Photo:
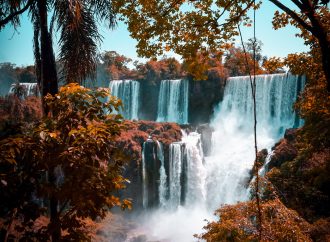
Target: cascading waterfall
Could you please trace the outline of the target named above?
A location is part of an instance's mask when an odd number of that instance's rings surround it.
[[[122,100],[123,105],[123,109],[121,110],[121,114],[123,115],[125,119],[131,119],[129,120],[138,119],[139,103],[140,84],[138,81],[130,80],[112,80],[114,81],[110,81],[109,87],[112,95],[117,97]]]
[[[146,163],[145,159],[145,155],[144,151],[145,151],[146,144],[144,141],[143,145],[142,156],[142,187],[143,185],[142,192],[142,202],[143,208],[147,208],[148,204],[148,191],[147,182],[148,184],[147,176]]]
[[[168,200],[165,200],[165,207],[175,209],[179,206],[189,204],[191,205],[205,199],[206,195],[205,185],[206,171],[203,162],[203,153],[201,143],[201,135],[195,132],[187,133],[182,130],[183,136],[181,142],[175,142],[170,145],[169,164],[169,188],[170,194]]]
[[[164,156],[163,146],[162,143],[157,140],[156,142],[157,148],[157,156],[161,163],[160,172],[159,192],[159,203],[161,207],[165,207],[166,202],[167,186],[167,177],[165,169]]]
[[[188,135],[184,134],[181,141],[185,144],[185,152],[187,167],[186,172],[187,186],[185,198],[185,204],[194,205],[192,204],[204,202],[206,198],[206,188],[205,184],[206,174],[206,170],[204,164],[204,158],[201,141],[201,135],[195,132],[193,132]]]
[[[211,156],[207,157],[206,161],[208,172],[207,184],[208,194],[207,200],[210,207],[216,208],[221,204],[229,203],[230,204],[248,199],[248,195],[245,185],[249,175],[248,171],[252,168],[254,159],[253,124],[253,106],[251,90],[248,76],[243,77],[233,77],[228,79],[224,94],[223,100],[217,109],[216,114],[211,124],[214,128],[212,150]],[[290,74],[275,74],[273,75],[260,75],[256,77],[256,90],[257,128],[257,137],[259,151],[263,148],[269,149],[279,138],[283,136],[285,129],[298,126],[302,123],[297,117],[293,110],[293,105],[304,84],[304,77],[295,76]]]
[[[158,109],[157,122],[175,122],[179,123],[184,124],[188,122],[188,80],[163,80],[161,82],[159,96],[158,105]]]
[[[180,142],[176,142],[171,144],[170,144],[169,165],[169,175],[170,173],[169,182],[169,189],[170,193],[169,197],[168,206],[171,208],[176,208],[180,205],[181,197],[181,182],[182,166],[183,162],[182,143]]]
[[[38,87],[37,83],[19,83],[19,85],[24,87],[26,91],[26,96],[38,96],[39,94]],[[13,94],[16,86],[18,84],[12,84],[9,90],[8,94]]]
[[[213,212],[223,204],[231,204],[249,199],[249,194],[246,186],[249,179],[249,173],[254,163],[253,106],[249,80],[249,77],[233,77],[228,79],[223,100],[215,110],[215,115],[211,124],[214,130],[212,137],[212,148],[209,156],[203,157],[199,134],[194,133],[184,134],[181,142],[177,142],[170,145],[169,163],[169,183],[170,195],[167,201],[171,208],[175,206],[176,210],[159,210],[148,215],[144,225],[147,229],[147,236],[154,240],[177,241],[194,241],[193,234],[202,232],[202,228],[205,224],[203,219],[212,219]],[[274,75],[261,75],[256,77],[256,100],[258,125],[257,130],[258,146],[259,150],[265,148],[269,149],[277,140],[283,136],[285,129],[300,126],[302,122],[293,111],[292,107],[305,82],[304,77],[300,77],[289,74],[276,74]],[[266,161],[270,159],[270,153]]]

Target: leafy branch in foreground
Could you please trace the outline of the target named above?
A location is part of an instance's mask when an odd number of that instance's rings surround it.
[[[73,83],[61,88],[59,94],[46,96],[45,101],[51,113],[23,134],[8,138],[0,141],[0,192],[2,196],[0,203],[0,216],[5,226],[7,235],[22,237],[50,238],[54,241],[65,239],[82,241],[90,239],[83,229],[84,225],[83,219],[90,218],[104,217],[109,208],[119,206],[124,209],[130,207],[130,203],[127,199],[122,201],[113,193],[118,190],[124,188],[126,180],[121,175],[126,158],[114,145],[114,139],[119,135],[122,128],[120,115],[111,114],[112,110],[117,110],[121,102],[115,98],[110,96],[107,89],[100,89],[93,91]],[[42,215],[47,215],[49,222],[36,229],[36,220]],[[56,202],[57,206],[49,206],[54,209],[45,213],[48,201]],[[100,99],[108,97],[109,101],[105,103]]]
[[[210,222],[203,228],[208,231],[203,234],[196,236],[207,241],[259,241],[258,237],[256,205],[254,200],[246,202],[242,202],[235,205],[227,205],[217,210],[215,214],[220,217],[219,221]],[[263,228],[262,241],[312,241],[309,236],[311,228],[310,224],[300,217],[296,211],[289,209],[283,205],[279,199],[270,200],[262,202],[261,206],[262,210]]]

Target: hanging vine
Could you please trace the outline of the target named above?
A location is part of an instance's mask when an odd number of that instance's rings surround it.
[[[253,111],[254,133],[254,140],[255,158],[253,170],[256,177],[255,188],[255,192],[257,208],[257,215],[258,237],[260,242],[262,238],[262,216],[260,200],[259,191],[260,190],[259,185],[259,170],[258,157],[257,134],[257,122],[256,99],[256,15],[255,2],[254,0],[253,23],[253,78],[252,76],[249,64],[248,63],[247,52],[244,43],[239,23],[238,25],[238,29],[242,46],[243,48],[245,58],[246,66],[249,75],[253,105]]]

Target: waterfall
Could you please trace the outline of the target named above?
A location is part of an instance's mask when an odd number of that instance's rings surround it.
[[[214,130],[212,137],[212,146],[209,156],[203,156],[200,134],[192,132],[188,135],[184,133],[181,142],[172,143],[169,148],[169,196],[165,203],[165,207],[147,214],[145,219],[137,220],[147,227],[148,239],[163,241],[181,241],[185,242],[196,241],[193,237],[194,233],[200,234],[205,223],[204,219],[213,220],[212,213],[223,204],[232,204],[249,199],[249,191],[246,186],[250,179],[250,172],[253,166],[255,156],[254,152],[253,121],[253,106],[249,80],[249,77],[233,77],[228,79],[224,92],[223,101],[216,107],[214,116],[211,125]],[[260,75],[256,77],[257,133],[258,149],[270,149],[278,139],[282,137],[287,128],[297,127],[303,123],[294,112],[292,106],[304,85],[305,78],[287,74],[276,74],[272,75]],[[270,151],[265,163],[265,167],[271,156]],[[262,167],[260,175],[265,171]]]
[[[109,87],[112,95],[117,97],[122,100],[123,106],[123,107],[120,113],[122,114],[125,119],[129,119],[131,120],[136,119],[137,121],[138,117],[139,105],[139,101],[140,83],[136,81],[132,80],[112,80],[114,81],[110,81]]]
[[[209,206],[215,208],[222,204],[231,204],[239,201],[243,201],[249,198],[245,188],[245,184],[249,177],[249,170],[253,167],[254,157],[253,124],[253,105],[249,77],[233,77],[228,79],[224,94],[223,100],[215,112],[215,116],[211,124],[215,131],[212,136],[213,141],[211,152],[211,156],[206,158],[207,170],[208,170],[207,187],[208,191],[207,200]],[[294,112],[292,106],[296,99],[304,84],[304,78],[288,74],[276,74],[272,75],[260,75],[256,77],[256,98],[257,120],[257,130],[258,150],[265,148],[270,149],[278,139],[283,136],[285,129],[297,126],[301,123]]]
[[[163,80],[161,82],[159,96],[158,105],[158,109],[157,122],[175,122],[183,124],[188,123],[188,80]]]
[[[203,162],[204,160],[201,141],[201,135],[195,132],[187,134],[182,130],[183,136],[181,142],[175,142],[169,145],[169,184],[167,189],[166,178],[167,178],[163,162],[160,168],[160,185],[159,192],[160,206],[166,208],[177,209],[180,205],[193,204],[202,200],[205,200],[206,196],[205,184],[206,172]],[[166,196],[166,191],[169,190],[169,196],[167,200]]]
[[[185,152],[187,167],[186,171],[187,175],[187,189],[185,197],[185,203],[191,205],[198,202],[204,202],[206,198],[206,188],[205,184],[206,174],[206,170],[203,163],[204,158],[201,141],[201,135],[195,132],[193,132],[188,135],[184,134],[182,140],[183,143],[185,143]]]
[[[163,147],[162,143],[157,140],[156,142],[157,148],[157,156],[161,163],[160,169],[160,173],[159,192],[159,202],[161,207],[165,207],[166,202],[167,186],[167,177],[165,169],[164,158],[164,154]]]
[[[146,144],[144,141],[143,145],[142,156],[142,187],[143,185],[142,192],[142,198],[143,208],[147,208],[148,204],[148,191],[147,182],[148,184],[147,175],[146,165],[145,156],[145,152]]]
[[[26,91],[26,96],[38,96],[39,94],[38,86],[37,83],[19,83],[19,85],[24,87]],[[13,94],[16,86],[18,84],[12,84],[9,90],[8,94]]]
[[[181,142],[176,142],[171,144],[170,144],[169,165],[169,190],[170,192],[168,206],[171,208],[176,208],[180,205],[181,201],[181,181],[182,165],[183,161],[182,144]]]

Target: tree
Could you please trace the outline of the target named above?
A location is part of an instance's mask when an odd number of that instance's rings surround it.
[[[81,83],[87,76],[92,76],[96,69],[96,58],[97,44],[101,39],[96,23],[98,21],[106,21],[109,27],[115,26],[115,17],[110,0],[98,0],[60,1],[32,0],[24,1],[20,0],[16,1],[2,0],[0,3],[0,29],[6,25],[11,23],[16,29],[20,23],[20,17],[22,13],[29,11],[31,20],[34,26],[34,43],[35,63],[38,82],[41,87],[42,96],[46,96],[48,92],[53,95],[57,93],[58,89],[58,80],[52,43],[52,34],[54,27],[60,33],[59,42],[60,49],[59,60],[64,69],[60,70],[67,83],[77,81]],[[50,27],[48,27],[48,11],[53,10]]]
[[[227,52],[225,56],[225,61],[224,65],[228,70],[230,76],[236,76],[249,75],[250,72],[253,76],[254,67],[254,63],[253,54],[251,54],[249,50],[249,52],[245,53],[243,49],[239,47],[238,48],[234,47],[231,47]],[[263,72],[259,66],[257,59],[256,61],[256,74],[262,74]]]
[[[18,81],[21,83],[32,83],[37,81],[36,74],[35,75],[35,70],[34,66],[25,66],[27,67],[20,68],[16,68],[16,72],[18,73]]]
[[[247,14],[248,10],[260,7],[261,1],[248,0],[232,1],[234,0],[208,1],[204,0],[200,1],[186,0],[188,1],[175,0],[167,1],[163,0],[159,1],[154,0],[150,1],[134,1],[114,0],[115,11],[120,13],[127,24],[132,37],[138,41],[137,48],[140,55],[150,57],[157,55],[162,55],[165,51],[172,50],[186,59],[195,57],[197,52],[201,53],[206,52],[213,53],[217,53],[227,47],[226,42],[231,42],[234,37],[238,35],[237,26],[241,23],[249,25],[251,24]],[[274,26],[278,28],[290,23],[308,32],[314,36],[321,49],[322,57],[322,68],[325,74],[327,82],[327,90],[330,91],[330,53],[329,24],[329,10],[326,5],[330,0],[315,1],[299,0],[292,0],[285,4],[277,0],[268,0],[285,13],[275,12],[274,21]]]
[[[282,73],[284,72],[283,68],[284,66],[284,62],[280,59],[282,58],[274,57],[267,58],[266,57],[263,61],[262,66],[265,70],[267,73],[271,74],[278,73]]]
[[[180,78],[183,76],[183,72],[182,67],[179,61],[178,61],[174,58],[170,58],[164,57],[158,61],[155,57],[151,59],[145,63],[141,63],[137,62],[134,63],[136,70],[138,79],[146,79],[154,83],[158,80],[171,79]]]
[[[121,126],[121,115],[109,114],[120,105],[120,101],[113,97],[109,96],[108,90],[104,89],[93,91],[75,84],[70,84],[61,88],[59,94],[46,96],[45,101],[53,116],[44,116],[40,122],[36,122],[22,134],[0,140],[0,191],[2,195],[0,202],[0,217],[5,218],[7,234],[11,233],[16,230],[26,232],[21,236],[29,238],[34,235],[40,240],[46,241],[51,237],[53,242],[61,239],[79,241],[86,240],[86,236],[82,231],[84,224],[83,219],[89,217],[93,219],[97,217],[104,217],[109,208],[116,206],[125,208],[130,206],[130,202],[126,200],[122,201],[113,193],[124,187],[126,181],[121,175],[125,159],[121,152],[114,146],[114,138],[120,134]],[[54,199],[58,202],[58,206],[50,214],[50,221],[39,229],[36,234],[35,221],[45,213],[47,204],[43,203]],[[46,179],[46,174],[50,175],[54,170],[56,175],[51,178],[55,180]],[[16,228],[10,228],[14,221],[20,226]],[[99,99],[109,97],[108,102],[104,103]],[[60,231],[66,231],[65,235]]]
[[[221,218],[217,221],[208,223],[204,228],[206,232],[196,237],[210,242],[215,241],[312,241],[310,235],[311,225],[299,216],[297,212],[286,207],[282,203],[279,199],[272,199],[274,200],[263,201],[262,206],[263,222],[263,235],[261,240],[258,240],[258,233],[255,220],[257,215],[254,201],[243,202],[233,205],[226,205],[216,211],[216,215]]]
[[[3,96],[7,95],[10,88],[13,83],[17,82],[17,74],[15,71],[15,65],[10,63],[1,63],[0,66],[0,87],[1,85],[0,91],[0,95],[4,95]]]
[[[112,80],[119,79],[124,79],[131,75],[130,70],[127,65],[132,61],[131,59],[117,53],[118,52],[112,51],[106,51],[100,55],[99,60],[100,64],[100,68],[104,68],[105,69]]]

